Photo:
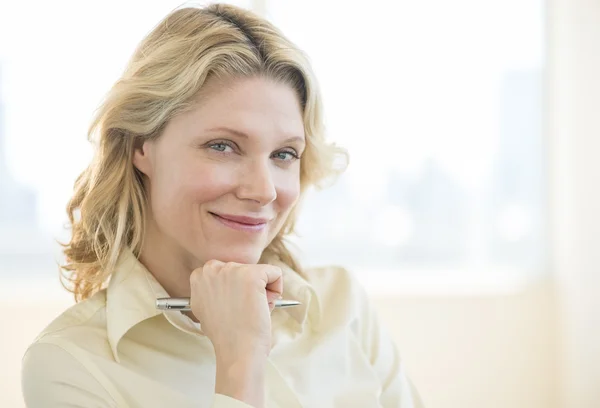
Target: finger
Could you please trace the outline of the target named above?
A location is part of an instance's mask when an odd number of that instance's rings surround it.
[[[274,266],[264,269],[265,275],[265,286],[268,291],[276,293],[278,295],[282,295],[283,291],[283,281],[281,268]]]
[[[225,264],[224,262],[214,259],[213,259],[204,263],[204,264],[201,269],[205,269],[209,270],[214,269],[218,269],[222,268]]]
[[[266,296],[268,301],[269,311],[272,312],[275,308],[275,304],[276,300],[281,298],[281,294],[267,290],[266,292]]]
[[[266,267],[260,269],[264,272],[264,275],[265,285],[273,283],[282,278],[282,271],[279,267],[271,265],[265,265]]]
[[[272,291],[268,289],[266,291],[266,296],[269,303],[275,302],[276,300],[281,298],[281,293]]]

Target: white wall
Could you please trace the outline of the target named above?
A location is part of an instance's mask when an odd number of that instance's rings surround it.
[[[401,348],[406,362],[429,408],[453,407],[470,408],[520,407],[535,408],[600,408],[600,0],[550,0],[548,4],[548,84],[547,125],[550,218],[552,241],[550,264],[551,280],[540,282],[513,296],[449,297],[410,297],[376,298],[382,316],[389,325]]]
[[[557,398],[558,394],[557,355],[554,287],[550,281],[538,281],[518,293],[478,296],[410,296],[380,298],[376,297],[375,301],[382,318],[391,331],[399,347],[409,373],[422,396],[427,408],[559,408]]]
[[[600,144],[600,2],[596,0],[552,0],[550,21],[553,46],[550,50],[552,92],[550,96],[549,116],[552,120],[550,128],[553,147],[551,161],[554,178],[553,192],[554,240],[553,262],[559,289],[562,349],[561,360],[564,407],[587,408],[600,407]]]

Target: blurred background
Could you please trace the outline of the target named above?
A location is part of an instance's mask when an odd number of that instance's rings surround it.
[[[268,18],[309,55],[323,90],[328,137],[349,149],[350,169],[331,189],[309,193],[296,237],[305,264],[341,264],[354,271],[365,286],[398,345],[410,375],[428,408],[600,408],[600,139],[600,2],[596,0],[372,0],[368,2],[321,0],[238,0],[228,2],[248,8]],[[102,97],[119,76],[139,40],[182,1],[165,0],[45,1],[0,0],[0,314],[0,407],[23,407],[20,388],[20,362],[26,347],[47,324],[74,301],[58,281],[59,240],[67,240],[65,207],[76,176],[84,169],[92,153],[86,138],[87,127]]]

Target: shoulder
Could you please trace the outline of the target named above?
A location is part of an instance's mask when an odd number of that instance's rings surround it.
[[[93,296],[70,307],[62,313],[55,319],[40,333],[29,347],[28,350],[42,343],[51,343],[63,348],[68,348],[64,345],[70,344],[79,346],[88,349],[93,349],[104,348],[107,340],[106,329],[106,295],[104,290],[97,293]]]
[[[85,367],[75,356],[57,344],[37,342],[28,348],[23,358],[21,376],[21,384],[23,396],[26,406],[31,408],[44,407],[49,408],[69,406],[83,406],[114,407],[114,402],[106,390],[101,384]]]
[[[81,356],[90,352],[101,355],[106,346],[106,329],[104,316],[105,300],[105,292],[99,292],[94,296],[71,307],[62,313],[44,329],[27,349],[23,357],[21,373],[23,392],[27,405],[32,407],[51,406],[60,406],[64,403],[81,402],[84,407],[87,403],[110,400],[100,383],[92,376],[84,363],[86,359]]]
[[[323,317],[328,324],[336,322],[346,324],[351,324],[355,330],[363,324],[370,315],[371,307],[368,297],[362,285],[352,271],[340,266],[321,266],[319,267],[308,268],[303,271],[307,281],[313,288],[318,296],[321,312]]]
[[[52,336],[71,328],[75,328],[91,324],[90,320],[97,316],[98,312],[102,312],[106,306],[106,292],[103,290],[98,292],[93,296],[72,306],[67,309],[51,322],[38,336],[35,341],[37,342],[47,336]]]
[[[342,296],[351,301],[357,300],[353,297],[363,289],[353,273],[347,269],[341,266],[332,265],[330,266],[323,266],[308,268],[304,270],[304,274],[307,281],[316,291],[321,298],[329,298],[334,297],[338,298]]]

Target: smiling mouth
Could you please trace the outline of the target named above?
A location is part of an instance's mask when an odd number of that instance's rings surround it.
[[[217,214],[212,212],[208,212],[211,216],[225,226],[235,230],[249,232],[260,232],[265,229],[269,220],[264,218],[257,218],[241,216],[237,216],[222,214]]]

